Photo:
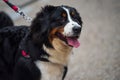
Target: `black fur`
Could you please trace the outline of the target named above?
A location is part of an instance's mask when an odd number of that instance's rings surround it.
[[[2,10],[0,13],[0,28],[2,28],[8,26],[13,26],[14,24],[10,17],[4,12]]]
[[[43,7],[41,12],[37,14],[37,17],[33,20],[32,24],[33,23],[31,26],[31,33],[32,37],[35,37],[33,39],[36,44],[37,45],[41,48],[44,43],[45,45],[52,48],[52,46],[49,42],[48,38],[50,29],[52,28],[50,24],[51,22],[50,23],[51,20],[52,12],[56,10],[57,7],[51,6],[45,6],[44,9]],[[41,39],[41,36],[45,36],[43,37]]]
[[[53,48],[52,44],[49,41],[48,37],[51,30],[56,27],[63,26],[67,23],[61,20],[63,19],[60,16],[59,18],[61,11],[63,11],[60,6],[47,6],[43,8],[42,8],[41,12],[38,13],[36,17],[32,22],[31,26],[19,26],[11,27],[13,26],[13,22],[12,21],[4,12],[0,12],[0,29],[1,27],[0,32],[0,80],[40,80],[42,74],[41,73],[34,63],[34,61],[38,60],[42,60],[42,57],[49,57],[49,56],[42,48],[44,43],[48,48]],[[80,17],[78,13],[75,13],[78,15],[74,16],[78,21],[81,26],[82,26],[82,22]],[[30,55],[30,58],[27,58],[21,54],[22,49],[23,50]],[[72,10],[75,10],[74,8],[68,7],[69,8]],[[6,28],[3,28],[4,26]],[[5,26],[10,26],[8,27]],[[74,11],[76,12],[78,11]],[[65,77],[64,75],[63,77]],[[47,61],[47,58],[46,59]]]
[[[19,27],[6,27],[0,30],[0,73],[1,75],[0,80],[11,80],[12,74],[13,74],[13,70],[15,65],[15,57],[17,53],[18,48],[21,41],[25,36],[25,35],[28,31],[28,28],[26,27],[21,26]],[[9,76],[11,77],[6,77]],[[8,79],[3,79],[6,78]]]

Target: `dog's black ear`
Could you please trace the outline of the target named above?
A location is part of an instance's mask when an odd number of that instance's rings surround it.
[[[47,26],[45,26],[50,24],[48,24],[48,20],[49,18],[51,13],[55,10],[56,10],[57,7],[49,5],[48,5],[44,7],[43,7],[41,11],[37,13],[36,17],[35,18],[32,22],[31,27],[30,25],[32,34],[34,32],[38,32],[36,31],[40,32],[38,31],[44,32],[46,30]]]
[[[43,44],[44,43],[50,46],[51,46],[49,43],[48,37],[50,25],[50,17],[53,12],[57,9],[57,7],[49,5],[48,5],[43,8],[42,9],[39,13],[38,12],[35,18],[32,22],[31,26],[30,27],[30,33],[34,42],[39,45]]]

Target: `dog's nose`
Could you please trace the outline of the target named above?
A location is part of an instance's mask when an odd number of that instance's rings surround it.
[[[78,26],[74,26],[73,28],[73,32],[77,34],[81,32],[81,28]]]

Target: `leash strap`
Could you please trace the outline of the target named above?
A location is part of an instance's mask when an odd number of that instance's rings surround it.
[[[11,3],[7,0],[2,0],[10,7],[17,13],[23,17],[27,22],[31,22],[32,20],[32,18],[28,16],[21,10],[20,9],[19,7]]]
[[[63,75],[62,80],[64,80],[66,76],[68,70],[67,66],[64,66],[64,71]]]

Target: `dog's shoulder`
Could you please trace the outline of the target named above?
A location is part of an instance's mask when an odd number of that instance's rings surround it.
[[[24,38],[26,34],[26,32],[27,34],[29,30],[28,27],[24,26],[17,26],[13,27],[7,27],[0,29],[0,42],[2,42],[6,39],[9,39],[10,42],[14,44],[16,43],[16,44],[20,42],[22,38]]]

